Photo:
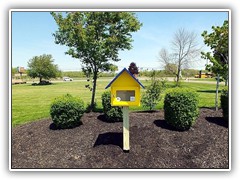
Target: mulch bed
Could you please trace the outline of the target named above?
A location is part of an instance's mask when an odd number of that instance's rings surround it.
[[[82,118],[83,125],[72,129],[58,130],[54,128],[51,119],[47,119],[19,126],[12,129],[12,134],[11,165],[12,169],[19,168],[80,168],[78,169],[87,168],[148,168],[185,168],[212,168],[229,169],[229,135],[228,124],[222,119],[222,110],[216,111],[204,107],[200,111],[200,115],[195,125],[189,131],[177,131],[167,125],[164,119],[163,111],[149,112],[134,112],[130,113],[130,149],[129,153],[123,152],[122,122],[110,123],[104,121],[104,116],[100,113],[86,113]]]

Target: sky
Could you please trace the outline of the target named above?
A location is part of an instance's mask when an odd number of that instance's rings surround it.
[[[204,43],[201,34],[204,30],[211,32],[211,26],[221,26],[224,21],[228,19],[228,12],[194,12],[196,11],[188,12],[164,12],[158,11],[154,12],[136,12],[136,16],[143,25],[140,30],[132,34],[133,41],[132,45],[133,49],[119,52],[120,61],[114,63],[120,70],[125,67],[127,68],[131,62],[135,62],[140,69],[163,69],[158,59],[158,54],[162,47],[171,51],[171,42],[173,39],[174,34],[178,29],[183,28],[190,32],[194,31],[197,35],[197,40],[203,51],[209,51],[209,48]],[[54,64],[57,64],[60,70],[65,71],[74,71],[81,70],[81,64],[79,60],[71,58],[69,55],[65,55],[65,53],[68,48],[54,43],[54,39],[53,34],[58,28],[53,18],[49,12],[26,12],[13,11],[11,20],[12,29],[12,45],[12,67],[16,67],[19,66],[27,68],[27,63],[32,57],[44,54],[51,54],[54,60]],[[201,70],[205,68],[206,60],[200,60],[190,66],[190,68]]]

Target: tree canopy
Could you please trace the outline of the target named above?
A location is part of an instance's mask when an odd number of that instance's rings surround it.
[[[93,106],[94,102],[97,78],[99,73],[103,71],[107,71],[111,69],[112,65],[111,61],[120,61],[118,54],[120,50],[129,50],[132,48],[131,44],[132,40],[133,42],[131,32],[135,32],[139,30],[141,26],[141,24],[136,17],[134,13],[126,12],[68,12],[64,14],[60,13],[51,12],[51,14],[54,18],[58,26],[58,30],[54,34],[56,44],[64,45],[68,46],[68,51],[65,53],[71,56],[80,60],[83,66],[82,68],[87,76],[92,75],[93,77],[93,82],[92,97],[91,106]]]
[[[39,56],[34,56],[33,58],[28,61],[28,75],[32,78],[39,78],[41,83],[43,79],[48,79],[55,78],[60,75],[60,72],[57,65],[53,64],[54,60],[52,59],[52,55],[48,55],[44,54]]]
[[[210,70],[216,74],[217,74],[216,97],[215,95],[215,107],[217,111],[218,109],[218,92],[220,75],[224,80],[225,78],[225,85],[229,84],[228,83],[228,70],[229,54],[228,50],[229,36],[228,22],[229,21],[225,20],[222,26],[212,26],[212,28],[213,32],[209,33],[205,30],[202,34],[203,39],[204,37],[204,43],[211,48],[212,52],[201,52],[203,58],[210,60],[211,64],[207,64],[206,67],[207,70]]]
[[[204,37],[204,43],[211,48],[212,52],[201,52],[203,58],[210,60],[210,61],[213,64],[209,64],[205,67],[215,73],[221,75],[227,82],[228,77],[228,73],[229,55],[229,50],[228,46],[229,40],[229,27],[228,22],[229,21],[225,20],[222,26],[212,26],[212,31],[214,32],[209,33],[205,30],[202,34],[203,39]]]

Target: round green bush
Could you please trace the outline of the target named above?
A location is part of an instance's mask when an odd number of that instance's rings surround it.
[[[198,98],[197,94],[189,89],[185,88],[175,88],[168,91],[167,92],[165,96],[164,103],[164,116],[167,123],[174,127],[178,130],[188,130],[195,122],[199,114],[198,105]]]
[[[56,98],[51,105],[50,110],[50,114],[54,124],[58,127],[56,128],[72,128],[77,126],[81,124],[81,118],[85,110],[84,106],[84,102],[79,98],[76,98],[72,96],[69,94]]]
[[[112,107],[111,104],[111,95],[110,91],[107,91],[102,94],[102,101],[103,111],[105,115],[107,121],[112,122],[118,122],[123,120],[123,116],[121,108],[117,106],[116,107]]]
[[[221,98],[220,96],[221,103],[221,107],[223,112],[223,116],[226,121],[228,121],[228,113],[229,115],[228,110],[228,89],[226,88],[222,90],[221,93]]]

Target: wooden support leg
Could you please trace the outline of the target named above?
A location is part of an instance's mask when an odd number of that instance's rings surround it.
[[[130,147],[129,146],[129,107],[127,106],[122,108],[123,114],[123,148],[124,152],[129,152]]]

